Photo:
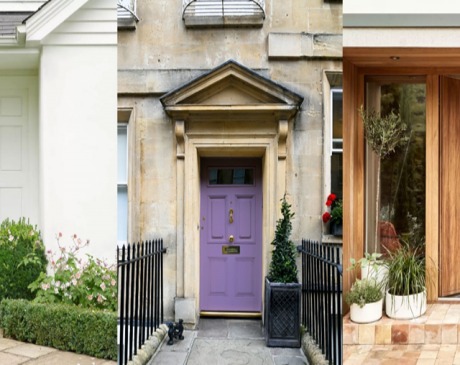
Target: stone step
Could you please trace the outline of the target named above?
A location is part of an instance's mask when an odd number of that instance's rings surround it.
[[[396,320],[389,318],[385,315],[379,321],[368,324],[357,324],[351,321],[348,314],[344,317],[343,324],[343,345],[394,345],[427,344],[460,344],[460,303],[456,304],[445,304],[437,303],[428,306],[427,312],[421,317],[411,320]]]

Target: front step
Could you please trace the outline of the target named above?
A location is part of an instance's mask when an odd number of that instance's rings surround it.
[[[411,320],[394,320],[389,318],[384,314],[381,320],[370,324],[357,324],[351,321],[348,314],[344,317],[343,324],[343,345],[393,345],[426,344],[460,344],[460,304],[441,304],[437,303],[428,306],[427,312],[421,317]]]

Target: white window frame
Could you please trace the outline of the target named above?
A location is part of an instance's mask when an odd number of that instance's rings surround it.
[[[129,217],[129,192],[128,194],[129,189],[128,185],[129,175],[129,123],[123,122],[117,122],[117,142],[118,140],[118,131],[121,129],[126,129],[126,181],[122,182],[118,180],[118,169],[117,172],[117,202],[118,200],[118,187],[126,187],[127,193],[128,202],[127,207],[127,217],[126,228],[128,237],[126,241],[119,241],[117,232],[117,241],[118,245],[127,244],[129,239],[129,228],[128,230],[129,224],[128,225]],[[118,146],[117,148],[117,170],[118,168]],[[118,214],[117,216],[117,230],[118,228]]]
[[[330,89],[330,119],[329,117],[330,122],[330,131],[331,147],[331,151],[330,155],[331,157],[333,153],[342,153],[343,155],[343,138],[339,139],[334,139],[333,136],[333,119],[334,121],[333,114],[333,97],[334,93],[338,93],[342,94],[342,101],[343,99],[343,88],[335,87]],[[342,148],[338,149],[339,148],[334,148],[334,142],[341,142],[342,144]]]
[[[324,70],[323,73],[323,165],[323,185],[321,205],[321,216],[326,210],[325,203],[329,194],[331,193],[331,161],[332,153],[337,152],[343,153],[343,149],[333,149],[333,124],[333,93],[341,92],[343,96],[343,88],[340,86],[331,86],[328,76],[328,74],[342,74],[342,70]],[[334,244],[342,244],[342,238],[333,236],[328,233],[328,225],[323,223],[321,219],[322,229],[322,241]]]

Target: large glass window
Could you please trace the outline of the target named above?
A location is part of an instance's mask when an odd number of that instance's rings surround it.
[[[331,193],[335,194],[340,199],[342,199],[343,193],[343,131],[342,133],[343,117],[342,111],[343,103],[343,94],[342,89],[331,89],[331,96],[332,136],[331,141],[332,145],[331,164]]]
[[[379,160],[366,142],[366,252],[384,252],[398,248],[402,241],[406,241],[412,244],[423,244],[425,237],[425,207],[426,145],[426,86],[424,77],[413,77],[405,78],[395,77],[369,79],[366,85],[367,89],[366,99],[367,111],[378,110],[382,117],[388,115],[391,111],[400,115],[403,122],[407,125],[406,134],[408,141],[402,146],[397,148],[395,152],[380,161],[380,179],[377,178]],[[377,200],[377,181],[380,181],[380,192]],[[375,216],[379,212],[378,223]]]
[[[117,206],[117,210],[118,242],[127,242],[128,236],[128,137],[128,131],[127,124],[118,124],[117,151],[117,159],[118,163],[117,168],[118,191]]]

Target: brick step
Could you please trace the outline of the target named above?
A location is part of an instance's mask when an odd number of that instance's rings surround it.
[[[421,317],[411,320],[396,320],[388,318],[385,314],[379,321],[369,324],[357,324],[351,321],[348,314],[344,317],[343,324],[343,345],[398,345],[421,344],[460,344],[460,304],[441,304],[437,303],[428,306],[427,312]]]

